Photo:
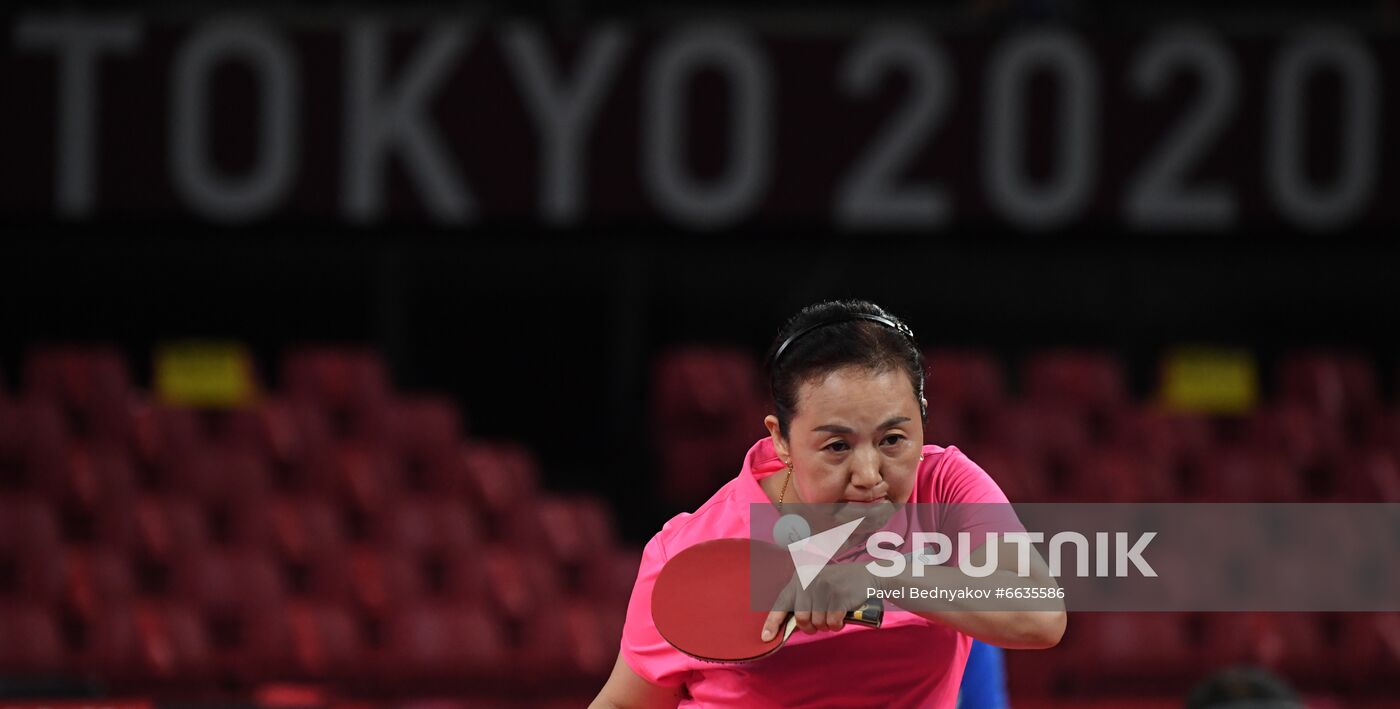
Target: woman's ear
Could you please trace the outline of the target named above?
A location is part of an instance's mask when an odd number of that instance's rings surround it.
[[[791,462],[791,456],[787,443],[781,432],[780,422],[776,416],[769,415],[764,418],[764,423],[769,432],[775,451],[784,462]]]

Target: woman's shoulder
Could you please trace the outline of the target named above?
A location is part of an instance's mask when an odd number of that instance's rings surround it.
[[[669,519],[653,537],[647,546],[655,548],[667,560],[687,547],[709,540],[731,537],[743,537],[748,535],[749,514],[746,503],[740,501],[736,491],[740,480],[736,479],[728,482],[706,501],[692,512],[682,512]]]
[[[923,447],[924,458],[921,463],[916,484],[920,501],[927,502],[1007,502],[1006,497],[994,480],[976,463],[955,445],[942,446],[930,444]]]
[[[932,476],[946,473],[950,469],[973,463],[958,446],[951,444],[947,445],[925,444],[922,449],[922,457],[919,469],[919,477]]]

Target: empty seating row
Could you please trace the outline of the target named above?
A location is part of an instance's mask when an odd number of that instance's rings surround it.
[[[1111,411],[1134,399],[1125,364],[1114,354],[1101,350],[1048,349],[1028,355],[1019,368],[1015,395],[1001,357],[982,350],[932,349],[925,352],[926,393],[930,401],[984,412],[1014,399],[1044,402],[1091,412]],[[691,345],[662,354],[652,373],[655,410],[660,417],[719,415],[730,408],[725,399],[746,396],[757,384],[759,365],[751,352],[730,348]],[[1286,354],[1276,364],[1274,375],[1274,400],[1333,417],[1353,412],[1368,414],[1381,408],[1384,402],[1373,365],[1368,356],[1350,351],[1306,350]]]
[[[79,618],[90,620],[105,614],[109,608],[143,599],[177,600],[206,613],[260,612],[294,599],[332,600],[351,605],[368,614],[383,614],[397,606],[429,598],[450,599],[465,603],[488,603],[501,617],[520,618],[568,598],[585,598],[611,603],[617,612],[625,606],[640,558],[635,552],[613,548],[596,552],[587,559],[565,565],[529,546],[493,546],[434,555],[405,555],[397,550],[357,546],[303,561],[280,559],[257,548],[213,548],[178,553],[166,559],[148,559],[129,555],[111,547],[87,546],[38,551],[30,549],[0,553],[0,599],[63,609]]]
[[[1400,632],[1400,614],[1360,613],[1076,613],[1055,653],[1008,653],[1008,676],[1014,688],[1028,694],[1067,693],[1174,693],[1217,668],[1244,664],[1270,668],[1302,687],[1318,689],[1352,689],[1370,693],[1392,693],[1400,689],[1400,656],[1389,645]]]
[[[345,605],[324,601],[294,601],[234,619],[211,618],[184,601],[139,601],[108,607],[93,619],[76,622],[42,606],[12,603],[0,609],[0,671],[34,673],[85,672],[115,680],[173,680],[192,682],[231,679],[247,681],[358,679],[377,683],[408,683],[428,679],[450,680],[495,677],[529,667],[528,675],[537,680],[563,675],[605,673],[614,659],[621,629],[620,617],[613,606],[575,598],[533,609],[529,615],[514,619],[500,617],[488,597],[476,603],[430,601],[406,602],[375,618],[366,618]]]
[[[1363,385],[1374,388],[1374,379],[1357,356],[1299,354],[1280,363],[1280,402],[1243,415],[1211,417],[1171,411],[1153,404],[1130,402],[1123,364],[1102,353],[1048,352],[1029,357],[1023,371],[1023,396],[1009,399],[998,359],[984,353],[937,350],[927,354],[926,392],[930,403],[925,439],[929,443],[956,444],[1001,481],[1013,500],[1150,501],[1294,501],[1301,500],[1400,501],[1400,412],[1367,407],[1368,415],[1351,420],[1335,414],[1327,396],[1360,400]],[[680,505],[697,503],[732,475],[749,444],[766,433],[760,422],[768,407],[752,355],[738,350],[695,346],[661,356],[653,371],[655,442],[664,474],[660,489],[666,498]],[[1373,389],[1367,402],[1379,401]]]
[[[39,452],[27,448],[0,450],[0,491],[29,491],[56,499],[88,511],[106,499],[125,499],[142,492],[185,494],[204,500],[238,504],[276,494],[320,494],[357,508],[376,508],[397,497],[412,494],[439,494],[471,500],[474,508],[493,515],[503,514],[520,501],[534,497],[538,486],[537,465],[531,453],[519,444],[473,441],[455,443],[433,466],[412,466],[378,448],[347,441],[326,447],[305,461],[290,465],[276,465],[247,450],[212,447],[192,449],[158,466],[148,465],[119,447],[88,443]]]
[[[97,543],[144,558],[161,560],[222,545],[264,549],[287,561],[302,562],[357,546],[373,546],[408,554],[445,554],[471,551],[490,544],[509,543],[532,547],[539,554],[564,563],[583,563],[619,545],[611,514],[601,499],[585,496],[540,495],[516,501],[506,517],[493,521],[452,497],[421,495],[386,498],[377,507],[364,509],[337,506],[332,499],[315,495],[267,496],[238,507],[210,506],[189,495],[138,495],[127,498],[108,498],[89,515],[76,514],[39,496],[0,493],[0,551],[45,553],[69,542]]]
[[[0,398],[0,454],[37,456],[50,455],[75,442],[93,442],[130,451],[136,460],[151,467],[171,466],[197,450],[212,448],[246,451],[272,463],[289,465],[304,461],[337,442],[346,441],[382,450],[406,465],[430,467],[451,456],[461,433],[460,414],[447,398],[428,396],[400,397],[386,400],[377,423],[357,431],[338,430],[335,417],[309,403],[293,399],[269,398],[238,409],[200,410],[157,404],[135,395],[107,409],[101,418],[77,416],[56,401],[42,398],[12,399]]]
[[[1208,451],[1189,463],[1174,464],[1169,458],[1154,458],[1138,449],[1126,447],[1091,448],[1061,460],[1015,448],[974,443],[960,448],[988,473],[1014,502],[1400,502],[1400,458],[1392,449],[1382,448],[1339,452],[1308,468],[1279,450],[1227,447]]]

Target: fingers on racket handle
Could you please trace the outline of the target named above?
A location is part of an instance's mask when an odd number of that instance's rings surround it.
[[[882,600],[877,598],[867,600],[858,608],[847,613],[846,620],[876,628],[881,626],[884,609]]]

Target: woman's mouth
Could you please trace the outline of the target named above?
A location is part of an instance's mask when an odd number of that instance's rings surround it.
[[[845,501],[849,504],[863,505],[883,503],[888,500],[886,495],[881,496],[876,498],[855,500],[849,499]]]

